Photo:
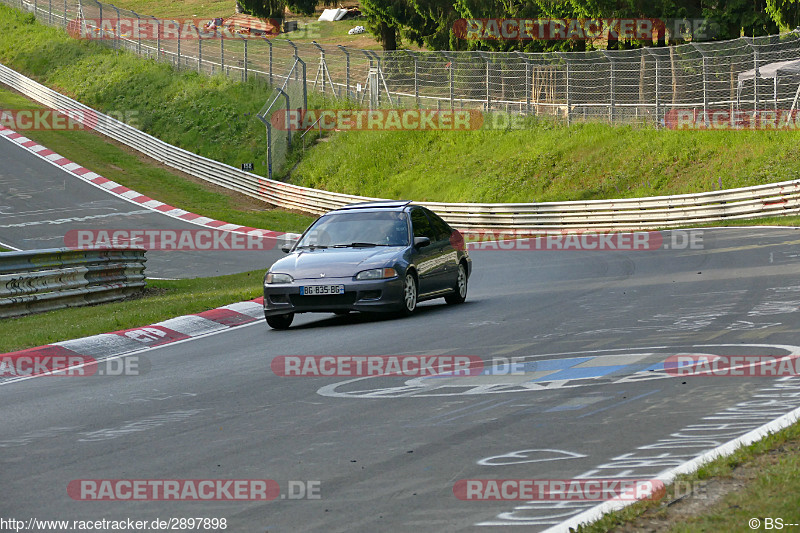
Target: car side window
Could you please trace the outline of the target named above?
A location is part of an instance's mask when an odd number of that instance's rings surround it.
[[[430,220],[433,231],[436,233],[436,240],[448,240],[450,237],[451,231],[448,225],[439,216],[432,212],[428,211],[427,213]]]
[[[432,241],[436,239],[436,236],[433,231],[427,216],[421,209],[413,209],[411,212],[411,218],[414,235],[414,237],[429,237]]]

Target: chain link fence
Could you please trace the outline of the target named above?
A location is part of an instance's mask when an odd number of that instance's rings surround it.
[[[104,44],[207,74],[221,73],[235,79],[261,78],[284,93],[274,92],[264,109],[261,116],[278,108],[296,109],[301,99],[305,107],[308,91],[345,99],[362,108],[393,107],[435,109],[473,109],[552,117],[567,124],[575,121],[594,120],[662,126],[672,110],[742,110],[796,109],[800,92],[800,69],[783,68],[775,63],[800,61],[800,29],[780,35],[639,49],[560,53],[371,51],[293,42],[287,39],[242,37],[209,39],[161,38],[167,28],[185,27],[185,22],[160,20],[92,0],[0,0],[20,9],[34,12],[41,22],[75,31],[96,32]],[[133,19],[158,29],[138,36],[126,30],[122,21]],[[107,21],[99,27],[87,28],[86,20]]]

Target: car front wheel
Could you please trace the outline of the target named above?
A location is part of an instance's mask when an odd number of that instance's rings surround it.
[[[287,314],[266,316],[267,323],[271,328],[281,330],[289,328],[292,322],[294,317],[294,313],[289,313]]]
[[[403,303],[401,311],[401,314],[405,316],[411,315],[416,310],[418,293],[416,280],[412,273],[406,273],[403,288]]]
[[[458,273],[456,283],[454,288],[454,292],[445,296],[445,301],[449,304],[459,304],[464,302],[467,296],[468,280],[466,269],[463,263],[460,263],[458,267]]]

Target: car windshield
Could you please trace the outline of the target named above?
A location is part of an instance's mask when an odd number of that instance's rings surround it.
[[[315,223],[297,244],[297,248],[360,247],[385,246],[407,246],[409,242],[407,215],[403,212],[391,211],[373,212],[364,212],[355,211],[329,214],[322,217]]]

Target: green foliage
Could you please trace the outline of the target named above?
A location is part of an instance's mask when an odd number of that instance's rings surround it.
[[[508,40],[498,39],[466,40],[458,38],[453,31],[453,24],[457,19],[504,18],[524,18],[529,19],[552,18],[646,18],[666,20],[677,19],[706,19],[708,25],[717,29],[715,39],[730,39],[742,35],[759,36],[777,33],[780,25],[788,29],[797,25],[800,14],[799,0],[724,0],[711,4],[693,0],[659,0],[643,3],[632,0],[524,0],[509,2],[505,0],[364,0],[362,4],[368,19],[367,27],[386,45],[386,35],[400,37],[432,49],[509,51],[518,50],[531,52],[544,51],[582,51],[595,45],[582,40],[549,41],[543,40]],[[634,40],[618,41],[611,37],[602,47],[630,49],[654,43]],[[666,44],[662,30],[658,44]]]
[[[244,12],[256,16],[265,18],[282,19],[284,15],[284,10],[287,4],[286,0],[238,0]]]
[[[353,131],[334,134],[328,141],[310,148],[292,173],[292,181],[301,185],[352,194],[389,198],[452,202],[528,202],[603,199],[703,192],[718,189],[720,177],[724,189],[800,178],[800,154],[796,149],[799,132],[731,131],[660,131],[648,128],[622,127],[596,123],[577,124],[571,127],[556,126],[546,121],[531,121],[526,129],[515,130],[441,131]]]

